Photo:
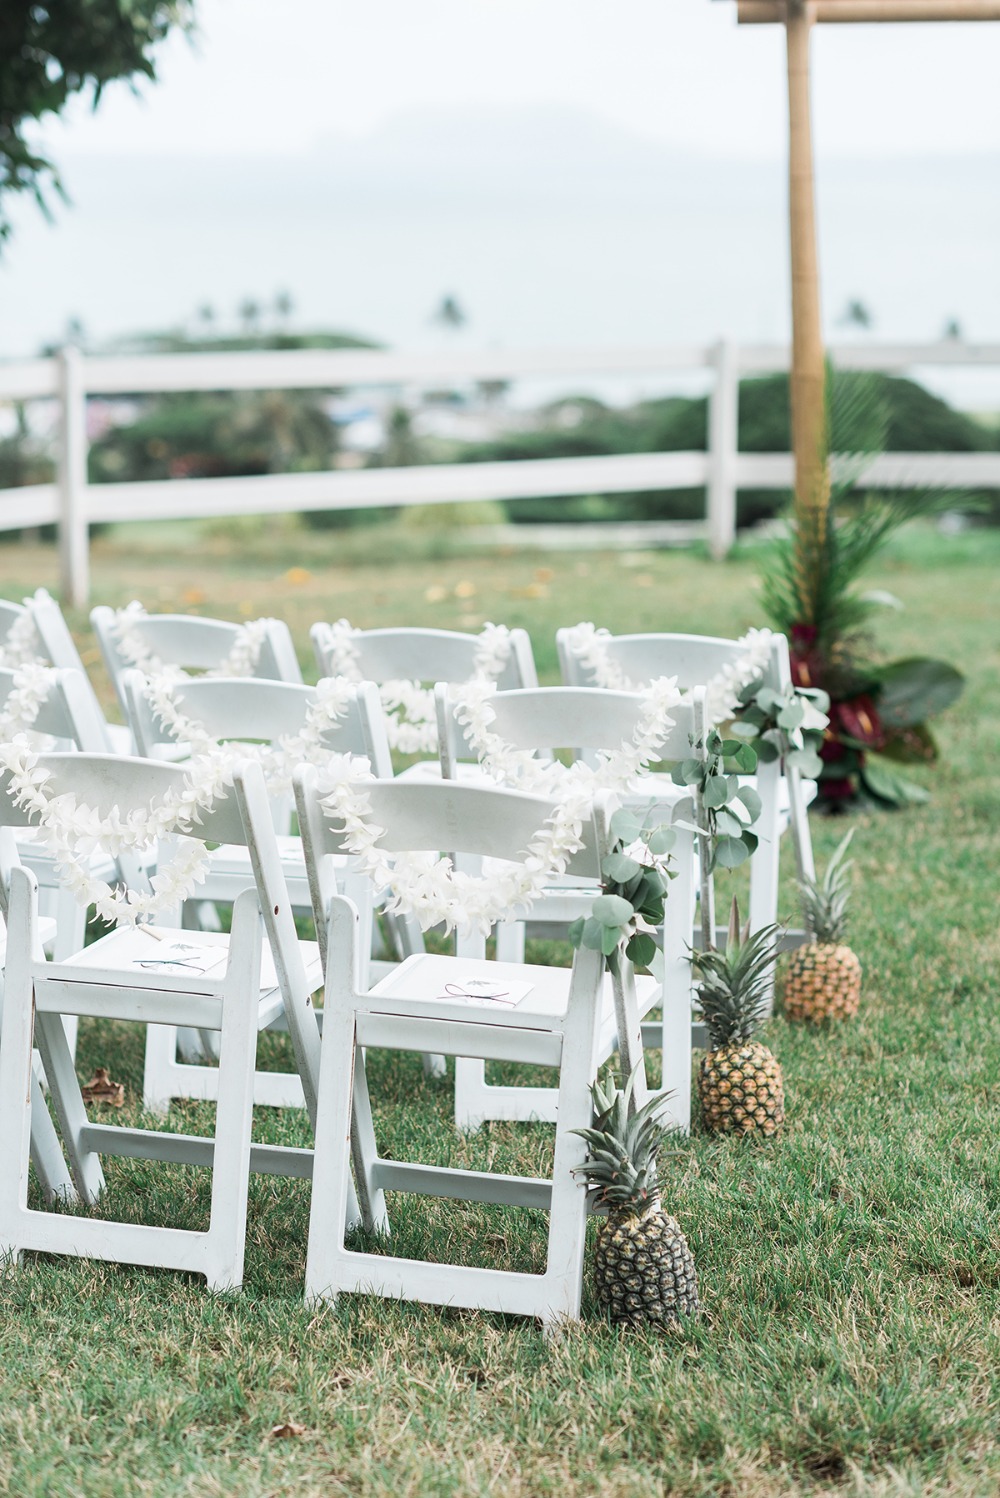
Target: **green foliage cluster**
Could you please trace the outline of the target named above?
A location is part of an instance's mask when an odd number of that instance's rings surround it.
[[[457,455],[464,461],[489,461],[653,451],[706,451],[708,436],[707,397],[674,397],[649,400],[619,410],[587,396],[557,401],[544,412],[538,428],[464,446]],[[899,452],[967,452],[996,450],[1000,444],[1000,433],[957,411],[910,379],[845,372],[836,380],[843,400],[858,390],[884,414],[884,449]],[[526,523],[598,520],[696,519],[705,513],[702,489],[605,496],[507,501],[509,519]],[[740,381],[737,442],[744,453],[790,452],[788,376],[782,374]],[[744,490],[737,495],[738,524],[746,526],[779,513],[784,501],[775,490]],[[986,496],[994,518],[1000,520],[1000,494]]]
[[[312,393],[278,391],[163,395],[150,402],[133,422],[112,428],[91,445],[89,459],[91,482],[246,475],[328,469],[336,450],[336,428]]]
[[[782,693],[768,686],[758,677],[739,691],[739,712],[730,726],[733,737],[751,744],[760,762],[770,763],[780,757],[807,778],[816,779],[823,766],[818,754],[825,734],[822,728],[809,726],[807,702],[819,713],[827,715],[830,705],[829,695],[824,690],[790,686]]]
[[[601,893],[594,901],[589,916],[577,919],[569,928],[569,939],[575,947],[581,946],[604,953],[610,971],[618,972],[621,949],[636,968],[647,968],[656,960],[657,950],[654,933],[662,923],[669,882],[674,875],[669,857],[677,837],[673,829],[657,820],[657,808],[652,804],[644,816],[629,808],[620,808],[613,814],[610,825],[616,844],[603,861]]]
[[[744,739],[725,739],[714,727],[706,735],[702,754],[685,758],[674,768],[672,776],[675,784],[691,788],[697,793],[700,815],[699,832],[707,837],[710,853],[707,872],[718,866],[731,869],[738,867],[750,857],[758,845],[758,837],[751,829],[761,812],[761,799],[753,787],[741,784],[740,777],[754,774],[759,757],[752,744]]]
[[[14,194],[29,192],[44,211],[48,211],[47,193],[65,194],[57,168],[50,158],[31,142],[31,126],[47,116],[60,113],[72,95],[89,91],[95,108],[107,83],[120,79],[131,80],[135,75],[156,78],[153,54],[173,26],[190,27],[193,15],[192,0],[50,0],[46,5],[29,0],[5,0],[0,9],[0,245],[11,233],[6,201]]]

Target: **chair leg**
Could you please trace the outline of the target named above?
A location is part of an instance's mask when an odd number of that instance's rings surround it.
[[[305,1293],[307,1302],[335,1299],[340,1287],[339,1267],[344,1251],[345,1224],[350,1202],[352,1109],[356,1047],[355,1015],[348,1009],[325,1016],[315,1143],[312,1197],[308,1238]]]
[[[243,1280],[257,1037],[256,996],[259,992],[262,928],[255,892],[246,891],[235,904],[227,987],[223,1002],[210,1217],[206,1274],[210,1291],[238,1290]]]
[[[353,1225],[352,1219],[356,1214],[365,1228],[389,1236],[389,1226],[384,1191],[375,1185],[375,1169],[378,1157],[366,1073],[364,1048],[357,1047],[354,1056],[353,1095],[353,1116],[351,1138],[351,1148],[357,1192],[357,1209],[348,1201],[348,1227]]]
[[[564,1038],[558,1095],[558,1121],[556,1133],[544,1293],[545,1308],[540,1317],[547,1328],[562,1321],[579,1319],[585,1251],[587,1206],[585,1189],[574,1171],[585,1162],[588,1145],[573,1131],[589,1127],[594,1113],[590,1085],[596,1070],[597,1028],[594,1007],[574,1005],[571,998]],[[599,953],[578,953],[577,973],[588,960],[604,966]]]
[[[44,1097],[33,1067],[31,1085],[31,1111],[30,1156],[47,1202],[51,1203],[58,1200],[68,1203],[77,1202],[78,1196]]]
[[[760,841],[750,861],[749,916],[751,931],[755,932],[775,922],[778,914],[779,865],[780,839],[779,796],[781,773],[780,762],[776,760],[758,767],[757,782],[762,804],[760,816],[754,828]],[[768,978],[768,1013],[772,1012],[774,992],[774,969],[772,965]]]
[[[82,1142],[89,1121],[60,1015],[49,1012],[40,1012],[36,1015],[35,1037],[49,1083],[51,1096],[75,1181],[82,1200],[89,1205],[95,1203],[104,1189],[105,1181],[98,1155]]]

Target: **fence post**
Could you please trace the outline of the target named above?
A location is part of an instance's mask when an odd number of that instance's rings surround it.
[[[58,481],[60,511],[58,533],[61,590],[63,602],[74,608],[85,607],[89,594],[89,530],[87,512],[87,471],[86,390],[83,355],[75,346],[66,345],[59,352],[59,384],[61,405],[59,445]]]
[[[723,560],[736,540],[736,473],[738,446],[738,403],[739,377],[737,347],[734,342],[724,339],[711,352],[716,377],[708,402],[708,451],[709,455],[708,508],[709,549],[713,560]]]

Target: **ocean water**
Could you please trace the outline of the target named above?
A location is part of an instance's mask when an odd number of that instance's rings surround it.
[[[755,342],[786,341],[789,331],[785,174],[782,162],[738,162],[674,152],[584,116],[530,115],[518,120],[417,115],[352,146],[339,142],[294,159],[87,158],[62,163],[73,202],[50,227],[27,205],[18,205],[15,237],[0,262],[0,358],[24,356],[61,335],[70,317],[81,319],[92,343],[150,328],[193,326],[195,309],[208,302],[221,327],[236,327],[238,303],[250,296],[267,308],[281,289],[295,299],[293,325],[351,330],[399,347],[439,346],[443,340],[480,347],[706,343],[724,335]],[[824,308],[828,336],[858,336],[836,324],[849,299],[858,298],[872,311],[877,340],[934,339],[953,317],[971,341],[1000,341],[1000,158],[985,155],[956,158],[820,160],[818,205]],[[1000,370],[934,376],[963,405],[1000,408]],[[456,334],[446,335],[431,317],[445,293],[456,297],[468,320]],[[628,394],[663,387],[664,382],[642,380]]]

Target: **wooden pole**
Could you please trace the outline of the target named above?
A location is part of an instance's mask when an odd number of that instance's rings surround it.
[[[1000,0],[814,0],[814,21],[822,23],[911,22],[1000,21]],[[785,21],[786,0],[737,0],[737,17],[740,24],[765,24]]]
[[[811,127],[809,49],[812,18],[810,6],[801,0],[788,0],[786,27],[789,112],[789,210],[793,340],[790,384],[792,447],[795,460],[795,507],[800,545],[821,546],[825,537],[830,489],[828,471],[825,396],[825,361],[821,323]],[[801,556],[800,583],[805,591],[804,606],[812,602],[809,571]]]

